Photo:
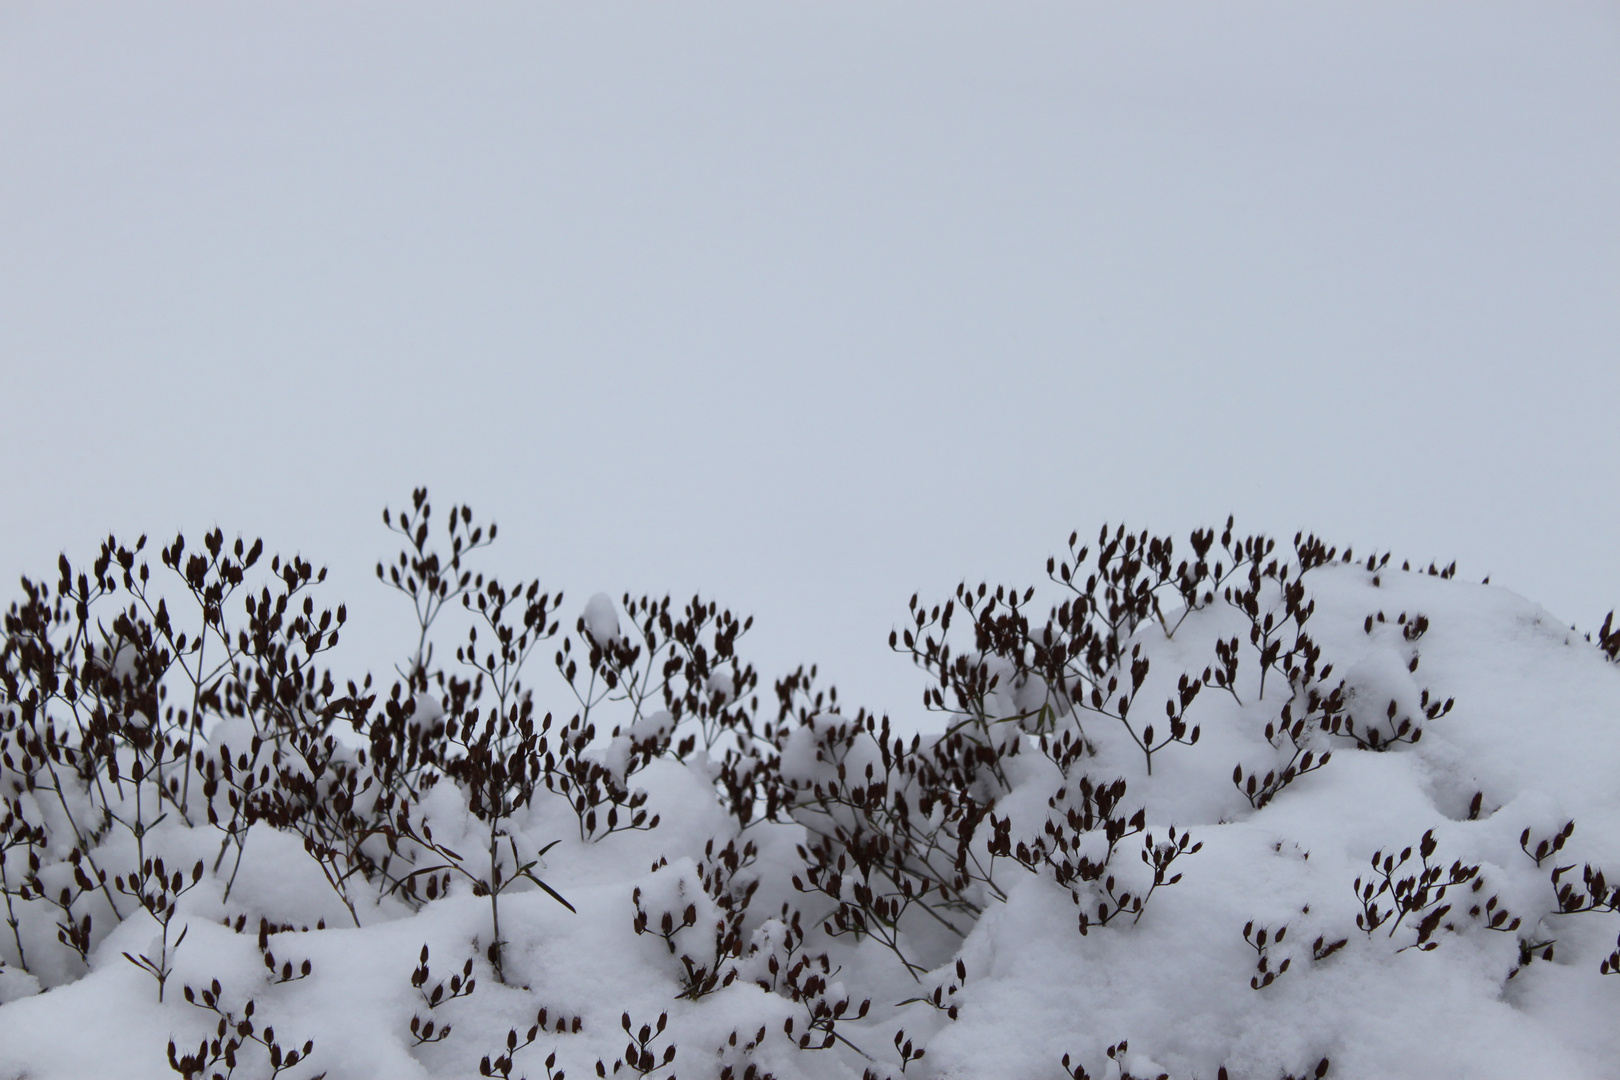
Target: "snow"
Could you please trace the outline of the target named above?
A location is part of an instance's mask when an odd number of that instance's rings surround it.
[[[582,616],[586,631],[594,643],[604,646],[618,642],[622,638],[616,609],[611,598],[604,593],[596,593],[588,600]]]
[[[1079,709],[1056,723],[1082,723],[1096,750],[1065,777],[1018,720],[999,725],[997,738],[1021,743],[994,811],[1020,840],[1039,838],[1052,806],[1075,806],[1078,777],[1126,780],[1125,813],[1143,808],[1146,837],[1126,837],[1110,870],[1133,892],[1152,883],[1145,856],[1190,833],[1171,869],[1185,876],[1153,890],[1143,910],[1079,932],[1078,914],[1101,894],[1001,860],[979,916],[959,939],[915,911],[901,922],[901,951],[923,970],[916,978],[874,937],[827,937],[828,897],[797,889],[811,828],[827,827],[806,797],[776,819],[740,827],[715,794],[721,748],[663,757],[625,777],[630,744],[678,738],[683,722],[662,709],[632,717],[594,749],[660,823],[589,840],[565,798],[543,787],[507,820],[514,851],[545,852],[533,869],[573,910],[525,880],[500,901],[506,986],[488,960],[491,904],[461,880],[418,909],[396,896],[361,900],[358,927],[296,835],[255,823],[228,899],[218,829],[163,819],[141,841],[173,866],[207,865],[201,884],[180,896],[168,951],[174,967],[161,1005],[153,978],[124,957],[163,950],[151,916],[98,917],[86,966],[55,939],[54,908],[13,895],[30,964],[25,972],[9,931],[0,941],[0,1078],[169,1077],[168,1041],[185,1054],[213,1035],[216,1015],[182,996],[219,980],[222,1006],[240,1016],[247,1000],[287,1049],[313,1039],[313,1056],[281,1074],[292,1079],[469,1076],[547,1013],[546,1029],[516,1054],[512,1074],[587,1076],[626,1057],[624,1018],[651,1026],[649,1076],[703,1078],[752,1066],[781,1080],[900,1075],[896,1033],[926,1049],[908,1078],[1062,1077],[1064,1055],[1092,1076],[1305,1077],[1326,1057],[1334,1080],[1620,1077],[1620,979],[1599,973],[1620,929],[1612,909],[1560,915],[1552,871],[1579,886],[1582,866],[1620,868],[1620,671],[1583,637],[1508,590],[1384,567],[1330,562],[1303,575],[1315,609],[1307,625],[1359,725],[1419,714],[1424,692],[1455,707],[1421,723],[1422,738],[1377,752],[1317,729],[1300,740],[1332,757],[1255,810],[1231,780],[1234,762],[1265,769],[1280,753],[1262,729],[1305,690],[1241,664],[1231,693],[1208,684],[1187,711],[1201,738],[1155,751],[1152,772],[1120,723]],[[1451,886],[1452,914],[1425,936],[1413,917],[1363,933],[1354,881],[1376,880],[1374,855],[1416,848],[1432,833],[1435,865],[1477,867],[1481,887]],[[1243,613],[1218,599],[1181,620],[1143,621],[1126,641],[1151,661],[1134,718],[1146,724],[1183,672],[1200,675],[1217,641],[1246,633]],[[801,793],[836,776],[825,749],[847,735],[846,775],[882,769],[882,753],[852,715],[788,718],[780,772]],[[827,1003],[851,1002],[834,1047],[798,1046],[809,1013],[781,989],[795,943],[784,908],[801,911],[807,951],[829,954]],[[487,848],[490,834],[455,781],[444,778],[411,811],[445,845],[464,853]],[[733,885],[754,884],[731,959],[715,949],[727,913],[703,881],[731,842],[744,856]],[[276,983],[254,938],[259,919],[290,927],[267,937],[277,964],[311,962],[310,976]],[[621,639],[613,602],[599,594],[586,605],[582,627],[598,642]],[[235,716],[209,730],[208,746],[250,755],[254,723]],[[428,1008],[424,995],[471,961],[475,993]],[[711,963],[724,981],[693,1001],[681,957]],[[134,840],[115,828],[95,854],[101,865],[132,866]],[[1263,988],[1245,926],[1268,931],[1267,970],[1289,967]],[[1493,897],[1521,923],[1492,929],[1464,909]],[[1540,864],[1522,848],[1572,822],[1568,844]],[[24,817],[62,831],[43,789],[20,799]],[[1040,691],[1027,683],[998,693],[1004,710],[1026,713]],[[444,1040],[413,1046],[412,1016],[452,1026]],[[236,1076],[269,1076],[264,1051],[248,1048]],[[69,876],[60,843],[44,853],[49,885]],[[541,708],[562,709],[561,687],[538,679]],[[9,799],[19,776],[14,743],[0,776]],[[1551,942],[1555,955],[1522,963],[1521,944]],[[424,694],[415,713],[426,723],[443,717],[436,698]],[[940,987],[956,1018],[918,1001]],[[419,989],[411,980],[425,946],[431,971]],[[993,827],[986,818],[973,842],[982,859]],[[1098,858],[1104,840],[1092,832],[1081,848]],[[1318,959],[1315,942],[1346,944]]]

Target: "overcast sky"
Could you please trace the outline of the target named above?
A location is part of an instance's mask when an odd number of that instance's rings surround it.
[[[1620,5],[1604,2],[1097,4],[73,4],[0,2],[0,578],[53,577],[57,551],[90,558],[100,536],[225,528],[327,564],[352,616],[344,667],[383,669],[413,641],[406,610],[371,577],[390,545],[378,514],[422,484],[501,523],[493,565],[568,589],[571,615],[593,591],[700,591],[758,619],[750,650],[765,676],[818,659],[854,703],[914,714],[922,683],[885,645],[913,590],[942,599],[960,578],[1034,582],[1070,533],[1117,521],[1177,534],[1235,513],[1241,527],[1449,561],[1543,603],[1560,619],[1593,628],[1620,594]]]

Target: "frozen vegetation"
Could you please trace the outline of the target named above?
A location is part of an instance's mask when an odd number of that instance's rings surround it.
[[[1213,529],[1176,541],[1111,529],[1052,560],[1039,587],[969,586],[912,604],[889,647],[920,670],[925,722],[899,730],[843,703],[804,668],[765,686],[745,659],[748,623],[710,601],[594,596],[584,603],[478,574],[477,551],[496,537],[462,507],[436,518],[421,491],[408,512],[385,516],[404,550],[377,572],[413,612],[419,647],[386,681],[328,671],[345,611],[320,594],[320,570],[223,536],[127,548],[112,538],[87,566],[62,560],[57,581],[27,583],[6,617],[1,712],[0,1080],[102,1077],[376,1077],[929,1078],[1592,1078],[1620,1076],[1619,892],[1603,876],[1620,870],[1620,634],[1587,638],[1509,591],[1300,537],[1280,542]]]

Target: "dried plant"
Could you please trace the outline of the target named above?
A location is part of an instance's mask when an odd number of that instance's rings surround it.
[[[536,1014],[536,1020],[520,1042],[517,1028],[509,1029],[504,1048],[494,1056],[484,1055],[480,1062],[480,1077],[498,1077],[502,1080],[510,1080],[515,1056],[521,1051],[534,1043],[541,1032],[548,1030],[548,1010],[542,1009]],[[554,1070],[557,1055],[553,1052],[547,1056],[543,1064],[547,1080],[565,1080],[564,1070]],[[564,1029],[563,1021],[559,1019],[557,1030],[560,1034]],[[577,1018],[573,1029],[576,1033],[579,1029]]]
[[[314,1040],[306,1040],[300,1048],[285,1049],[277,1038],[273,1027],[267,1024],[260,1029],[255,1018],[255,1001],[248,999],[239,1012],[225,1008],[222,1000],[224,991],[218,979],[214,979],[208,988],[196,992],[189,985],[184,988],[185,1001],[218,1016],[214,1039],[202,1041],[195,1053],[179,1054],[173,1039],[167,1045],[168,1060],[172,1070],[188,1080],[205,1076],[212,1080],[231,1080],[240,1063],[239,1056],[255,1045],[262,1050],[270,1070],[270,1080],[306,1061],[314,1051]],[[323,1080],[324,1072],[308,1079]]]
[[[1485,885],[1478,865],[1466,866],[1456,859],[1449,868],[1429,861],[1439,847],[1431,829],[1424,833],[1417,848],[1421,865],[1405,876],[1396,877],[1408,863],[1415,849],[1407,846],[1397,855],[1376,851],[1372,857],[1373,878],[1364,883],[1358,876],[1354,888],[1363,910],[1356,918],[1357,926],[1369,936],[1386,924],[1391,939],[1409,916],[1414,918],[1415,940],[1401,948],[1430,951],[1438,947],[1437,931],[1457,929],[1453,923],[1444,922],[1454,905],[1442,902],[1450,889],[1468,884],[1471,894],[1478,894]],[[1482,905],[1475,903],[1470,909],[1470,917],[1483,920],[1487,929],[1514,933],[1523,922],[1500,905],[1498,897],[1493,895]]]
[[[476,990],[476,979],[472,976],[473,960],[469,957],[460,973],[436,983],[430,992],[426,987],[432,976],[429,962],[430,952],[428,945],[423,944],[418,965],[412,973],[411,982],[429,1011],[429,1016],[425,1019],[418,1014],[413,1014],[409,1026],[414,1046],[445,1040],[450,1034],[453,1027],[448,1023],[439,1023],[432,1018],[432,1011],[455,1000],[471,996]]]
[[[655,1023],[643,1023],[637,1028],[629,1013],[622,1014],[621,1023],[628,1040],[622,1057],[615,1060],[610,1068],[602,1059],[595,1064],[598,1077],[616,1076],[622,1071],[627,1070],[643,1077],[665,1070],[671,1066],[677,1054],[677,1048],[672,1044],[665,1045],[661,1053],[655,1050],[654,1046],[664,1034],[668,1021],[668,1013],[661,1013]],[[669,1072],[660,1080],[675,1080],[675,1074]]]
[[[708,780],[729,824],[692,861],[660,859],[632,896],[632,928],[666,959],[675,1001],[696,1002],[749,982],[794,1004],[783,1024],[719,1047],[713,1068],[726,1080],[771,1080],[750,1057],[784,1036],[792,1053],[847,1049],[875,1077],[902,1074],[926,1057],[920,1038],[898,1029],[882,1063],[856,1043],[873,1003],[843,985],[834,956],[849,943],[885,949],[918,987],[897,1006],[923,1004],[955,1021],[963,1007],[968,965],[954,955],[933,970],[923,962],[940,940],[964,940],[1022,870],[1070,891],[1079,930],[1127,934],[1203,845],[1146,805],[1170,755],[1193,755],[1212,724],[1239,724],[1258,754],[1233,768],[1233,811],[1257,814],[1343,751],[1409,748],[1454,705],[1414,684],[1407,706],[1336,676],[1313,635],[1306,573],[1355,558],[1301,532],[1292,541],[1196,529],[1185,544],[1118,526],[1048,562],[1049,604],[1030,586],[962,584],[940,605],[913,600],[890,645],[928,675],[924,706],[946,717],[941,734],[900,738],[884,716],[845,715],[813,665],[776,680],[776,714],[760,713],[757,672],[739,651],[753,623],[708,598],[594,597],[566,631],[560,594],[479,571],[476,561],[498,532],[458,504],[437,529],[426,489],[415,490],[405,513],[382,512],[403,547],[376,575],[412,603],[415,640],[386,693],[366,678],[340,683],[324,666],[347,616],[316,601],[326,571],[211,530],[195,550],[178,535],[149,567],[144,536],[129,548],[109,536],[88,568],[60,559],[55,587],[26,580],[5,618],[0,661],[0,878],[7,962],[77,977],[113,926],[144,911],[158,926],[154,947],[124,956],[155,979],[161,1003],[187,930],[185,894],[209,881],[228,904],[257,833],[294,835],[356,928],[389,907],[421,908],[460,888],[490,903],[486,957],[497,983],[511,979],[500,900],[529,885],[574,910],[544,877],[553,809],[583,848],[661,825],[638,781],[676,764]],[[1487,929],[1516,934],[1523,922],[1485,891],[1480,866],[1437,861],[1433,831],[1355,880],[1359,927],[1428,952],[1467,917]],[[169,1067],[184,1077],[277,1076],[307,1064],[314,1043],[280,1043],[247,994],[216,981],[184,1000],[212,1015],[215,1035],[186,1052],[169,1043]],[[1549,916],[1620,911],[1620,890],[1592,866],[1557,865],[1574,823],[1545,838],[1519,840],[1537,867],[1552,859]],[[1242,933],[1256,957],[1249,985],[1258,992],[1348,947],[1324,932],[1307,950],[1288,930],[1248,924]],[[411,1050],[448,1040],[452,1027],[437,1010],[474,994],[473,958],[447,979],[434,979],[425,944],[410,980],[422,1002],[407,1024]],[[625,1051],[596,1072],[672,1079],[677,1051],[667,1012],[640,1024],[624,1012]],[[291,994],[318,972],[284,944],[294,928],[255,911],[262,991]],[[771,918],[752,907],[773,828],[802,827],[791,885],[799,898]],[[581,1019],[544,1009],[480,1062],[480,1075],[511,1080],[518,1057],[542,1035],[580,1033]],[[1429,615],[1375,613],[1363,626],[1417,673]],[[522,676],[544,641],[572,704],[554,720]],[[1010,794],[1035,765],[1052,785],[1044,817]],[[1154,642],[1196,650],[1197,666],[1164,672]],[[1552,958],[1553,940],[1519,939],[1520,965]],[[1129,1080],[1125,1041],[1109,1046],[1104,1069]],[[203,859],[173,840],[194,828],[210,839]],[[1612,661],[1620,652],[1610,617],[1594,643]],[[1104,747],[1120,753],[1129,780],[1099,766]],[[1376,587],[1391,560],[1375,554],[1363,562]],[[1092,1075],[1067,1055],[1062,1068],[1074,1080]],[[1467,820],[1480,820],[1484,793],[1474,794]],[[247,912],[225,924],[246,934]],[[1620,972],[1620,950],[1599,971]]]

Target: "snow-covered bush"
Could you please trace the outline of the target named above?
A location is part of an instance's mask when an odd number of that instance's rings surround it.
[[[470,565],[497,532],[457,506],[436,533],[425,490],[404,514],[383,513],[404,548],[377,576],[412,603],[418,644],[388,689],[326,669],[346,615],[314,598],[325,572],[213,531],[198,552],[177,536],[157,562],[109,537],[88,569],[61,559],[56,587],[24,579],[0,653],[0,1078],[104,1075],[256,1078],[498,1076],[967,1078],[1620,1076],[1620,953],[1612,944],[1620,893],[1601,867],[1620,865],[1620,635],[1608,620],[1593,645],[1510,593],[1325,545],[1198,529],[1184,548],[1118,527],[1048,563],[1046,588],[962,584],[938,605],[915,598],[889,646],[923,671],[931,735],[841,705],[811,667],[776,679],[771,703],[738,649],[751,624],[709,600],[592,596],[566,630],[564,598],[532,582],[499,582]]]

